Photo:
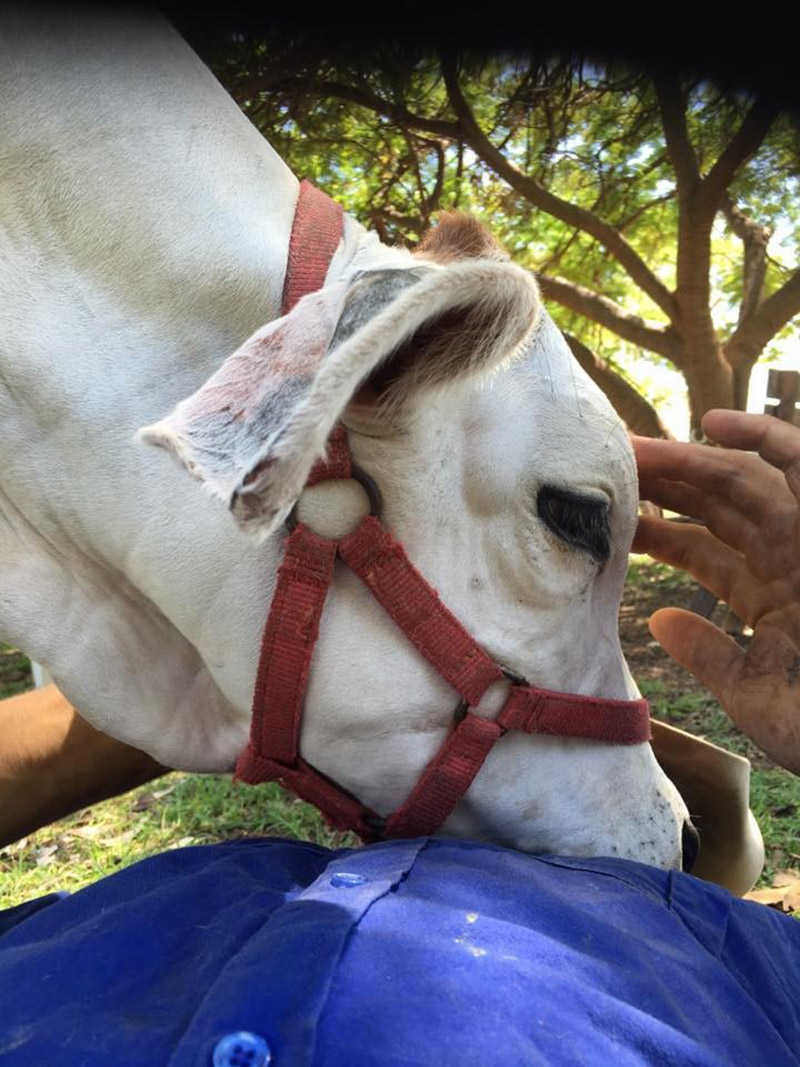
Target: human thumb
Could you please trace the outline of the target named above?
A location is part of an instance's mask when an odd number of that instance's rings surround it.
[[[684,667],[716,696],[725,708],[731,705],[735,682],[744,658],[744,652],[731,637],[724,633],[708,620],[691,612],[677,608],[664,608],[654,613],[649,620],[650,632],[670,656]]]

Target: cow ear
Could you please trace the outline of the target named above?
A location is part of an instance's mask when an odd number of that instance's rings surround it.
[[[426,259],[443,264],[462,259],[490,259],[507,261],[509,256],[487,228],[472,216],[454,211],[445,211],[438,216],[436,225],[425,234],[415,253],[418,258]]]
[[[181,402],[167,418],[138,432],[142,440],[168,448],[188,470],[229,507],[242,528],[262,539],[274,531],[288,515],[317,460],[323,457],[329,435],[355,396],[363,403],[363,389],[378,402],[401,403],[419,389],[483,371],[512,355],[527,337],[538,315],[537,289],[530,275],[511,264],[476,259],[444,267],[421,263],[405,268],[366,272],[308,295],[287,315],[263,327],[244,343],[196,393]],[[374,378],[386,364],[387,381]]]
[[[520,280],[517,268],[492,270],[493,262],[508,264],[509,257],[486,227],[473,217],[459,212],[441,212],[435,226],[427,232],[413,255],[417,262],[452,267],[465,261],[481,260],[456,273],[471,282],[479,277],[486,266],[486,300],[481,300],[476,291],[474,299],[456,303],[428,325],[410,336],[369,377],[355,399],[362,403],[366,401],[385,412],[401,407],[427,389],[483,372],[498,358],[507,358],[513,350],[509,337],[521,324],[514,321],[517,313],[530,315],[525,327],[532,328],[539,315],[538,292],[531,276],[526,280],[534,306],[525,308],[512,297],[502,294],[506,285],[515,286]]]
[[[285,428],[294,409],[307,397],[319,366],[330,345],[348,291],[344,282],[314,292],[302,299],[291,313],[267,324],[245,341],[194,394],[181,401],[167,417],[138,431],[138,439],[167,449],[211,494],[231,507],[239,489],[267,459],[270,449]],[[264,521],[264,531],[269,532],[282,518],[276,510],[275,522]]]

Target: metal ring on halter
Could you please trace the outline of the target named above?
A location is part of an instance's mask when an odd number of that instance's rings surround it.
[[[469,704],[466,700],[462,698],[456,707],[453,714],[453,722],[457,725],[465,719],[469,709]]]
[[[350,478],[360,484],[367,496],[369,504],[369,515],[380,519],[382,512],[382,495],[375,481],[361,468],[351,463]],[[295,529],[299,521],[297,517],[298,499],[295,503],[285,521],[285,525],[290,532]],[[321,481],[315,484],[323,484]]]
[[[501,664],[497,664],[497,665],[505,677],[511,684],[525,687],[529,687],[530,684],[524,677]]]
[[[512,686],[516,685],[526,687],[530,686],[528,681],[522,676],[499,663],[496,664],[506,679],[510,682]],[[453,714],[453,721],[457,725],[465,719],[470,706],[466,700],[462,698],[457,705]]]

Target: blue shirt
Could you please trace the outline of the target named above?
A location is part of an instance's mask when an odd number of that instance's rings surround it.
[[[0,936],[0,1063],[5,1067],[137,1067],[205,1065],[251,1061],[221,1058],[225,1036],[243,1031],[262,1039],[272,1067],[370,1067],[560,1065],[796,1066],[800,1061],[800,922],[691,877],[622,860],[534,857],[490,845],[443,839],[401,840],[340,852],[280,839],[253,839],[165,852],[56,902],[5,913],[7,931]]]

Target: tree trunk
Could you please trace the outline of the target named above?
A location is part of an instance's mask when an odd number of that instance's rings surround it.
[[[724,354],[726,361],[732,370],[733,392],[733,406],[738,410],[746,410],[750,381],[752,370],[762,353],[764,348],[756,350],[755,346],[737,342],[735,338],[727,343],[724,349]]]
[[[690,414],[690,434],[693,439],[701,439],[703,435],[701,425],[702,416],[712,408],[734,408],[734,385],[733,372],[716,347],[713,353],[706,350],[705,345],[702,351],[694,353],[689,349],[683,372],[687,385]]]
[[[746,410],[748,398],[751,373],[755,362],[748,361],[733,367],[733,407],[738,410],[742,411]]]

